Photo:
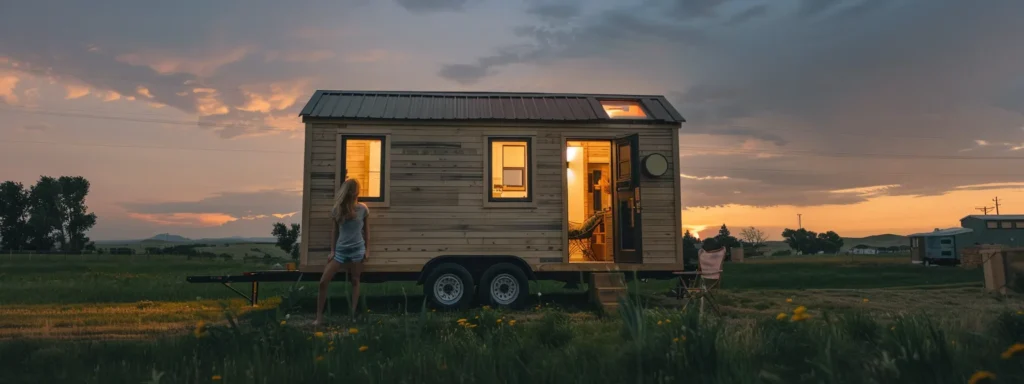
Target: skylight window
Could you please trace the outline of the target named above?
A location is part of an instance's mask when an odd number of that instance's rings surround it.
[[[604,110],[609,117],[613,119],[647,119],[648,117],[639,102],[633,101],[611,100],[602,100],[600,102]]]

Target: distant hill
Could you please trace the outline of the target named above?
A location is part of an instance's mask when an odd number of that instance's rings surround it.
[[[860,244],[866,245],[872,247],[884,247],[909,245],[909,240],[907,236],[891,234],[884,234],[880,235],[876,235],[859,238],[844,238],[844,249],[848,249]]]
[[[144,239],[122,240],[106,240],[96,241],[97,244],[130,244],[143,243],[152,244],[156,243],[163,244],[215,244],[219,245],[226,244],[253,243],[275,243],[276,239],[272,237],[245,237],[237,236],[222,238],[208,238],[192,239],[178,235],[165,233],[156,235],[150,238]]]

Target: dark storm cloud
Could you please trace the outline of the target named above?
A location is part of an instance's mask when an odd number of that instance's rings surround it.
[[[527,13],[536,17],[546,23],[563,22],[580,16],[582,10],[580,4],[569,0],[553,1],[542,1],[533,0],[527,2]]]
[[[726,21],[725,25],[733,25],[742,24],[754,19],[761,17],[767,14],[769,10],[769,6],[765,4],[761,4],[759,5],[752,6],[732,16]]]
[[[411,12],[416,13],[440,12],[447,11],[457,11],[465,9],[468,3],[476,0],[395,0],[399,5]]]
[[[528,45],[507,46],[497,48],[497,53],[479,58],[475,63],[448,64],[443,66],[438,73],[442,77],[465,85],[474,84],[484,77],[496,74],[498,69],[512,64],[523,63],[541,64],[563,59],[593,57],[606,53],[610,45],[634,43],[640,41],[648,43],[664,43],[682,46],[701,43],[706,40],[702,32],[692,27],[648,20],[628,12],[612,10],[599,13],[579,26],[573,25],[557,27],[543,25],[523,26],[516,29],[514,34],[534,41]]]
[[[948,0],[906,0],[900,1],[802,1],[788,11],[782,2],[776,2],[781,17],[769,17],[767,9],[755,11],[757,24],[740,24],[723,29],[704,22],[724,17],[725,6],[714,2],[657,2],[666,7],[690,6],[687,15],[672,14],[676,21],[667,23],[660,15],[638,13],[634,6],[579,19],[562,29],[535,26],[519,28],[520,35],[534,38],[532,49],[517,48],[517,54],[485,56],[476,63],[450,65],[441,70],[444,77],[467,84],[499,73],[505,64],[545,64],[568,58],[601,57],[605,51],[654,40],[682,64],[675,78],[658,78],[659,85],[688,121],[683,128],[682,143],[707,148],[750,148],[727,155],[698,155],[683,157],[683,173],[730,177],[699,180],[687,179],[683,202],[695,206],[736,203],[753,205],[855,203],[880,193],[891,195],[937,195],[965,185],[1020,181],[1024,178],[1009,170],[1019,168],[1020,160],[918,159],[913,156],[1024,156],[1024,151],[1012,151],[1013,146],[988,146],[985,151],[960,152],[980,140],[996,143],[1024,143],[1024,90],[1024,47],[1017,42],[1024,30],[1016,15],[1024,14],[1024,2],[987,2],[983,4]],[[870,194],[832,191],[890,185]],[[814,156],[828,152],[863,153],[861,157]],[[672,31],[686,30],[691,38],[683,41],[668,37]],[[872,158],[871,153],[907,155],[902,157]],[[643,24],[647,33],[628,32]],[[761,152],[773,152],[777,155],[766,158]]]

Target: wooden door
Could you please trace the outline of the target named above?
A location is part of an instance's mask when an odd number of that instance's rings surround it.
[[[613,210],[615,257],[615,263],[642,263],[642,217],[640,195],[640,175],[638,143],[639,139],[638,135],[635,134],[616,139],[614,143],[614,162],[613,166],[615,203]]]

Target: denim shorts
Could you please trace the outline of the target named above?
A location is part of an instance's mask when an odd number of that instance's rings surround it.
[[[346,247],[337,247],[333,256],[334,260],[342,264],[360,262],[364,259],[366,251],[365,246]]]

